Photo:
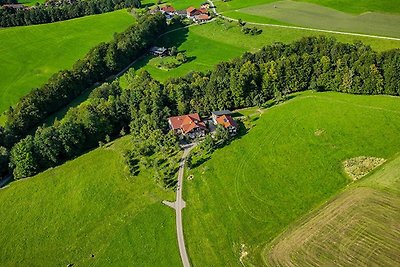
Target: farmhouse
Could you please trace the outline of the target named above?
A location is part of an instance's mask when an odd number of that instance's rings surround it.
[[[192,139],[197,137],[201,137],[205,135],[208,129],[207,128],[205,124],[201,119],[198,113],[193,113],[193,114],[171,117],[168,120],[169,125],[172,130],[177,134],[183,136],[187,136]]]
[[[171,19],[175,14],[175,10],[172,6],[168,5],[166,6],[165,6],[161,8],[161,12],[165,15],[167,19]]]
[[[199,10],[193,7],[188,7],[186,11],[187,11],[187,16],[188,18],[192,18],[197,15],[199,15],[202,13]]]
[[[237,124],[230,115],[231,113],[231,111],[227,110],[223,110],[221,111],[216,111],[212,112],[212,119],[214,124],[217,125],[219,125],[218,124],[223,126],[232,134],[236,134],[238,128]]]
[[[150,48],[150,53],[153,55],[163,57],[161,56],[166,56],[168,53],[168,49],[167,49],[164,47],[159,47],[155,46]]]
[[[210,18],[211,17],[207,14],[199,14],[201,15],[196,15],[195,18],[196,21],[199,22],[204,22],[209,20]]]
[[[162,13],[167,13],[173,15],[175,13],[175,9],[173,7],[169,5],[162,7],[161,10]]]

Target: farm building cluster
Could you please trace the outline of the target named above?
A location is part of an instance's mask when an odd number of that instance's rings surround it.
[[[167,19],[171,19],[175,16],[178,16],[183,18],[187,18],[194,21],[195,22],[199,23],[207,21],[211,19],[210,12],[209,13],[210,4],[207,2],[202,3],[200,7],[201,8],[189,7],[185,10],[176,10],[173,6],[167,5],[160,8],[159,6],[151,10],[150,9],[150,13],[155,13],[160,12],[165,15]]]
[[[230,135],[236,135],[238,128],[237,122],[233,119],[231,115],[231,111],[227,110],[220,111],[213,111],[211,117],[203,120],[198,113],[187,114],[180,116],[176,116],[168,118],[168,122],[171,130],[173,130],[181,139],[186,137],[192,139],[200,137],[204,137],[207,133],[215,131],[216,126],[220,125],[229,131]]]

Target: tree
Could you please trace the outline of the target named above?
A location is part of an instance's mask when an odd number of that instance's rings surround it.
[[[38,168],[38,164],[37,159],[34,153],[34,144],[32,136],[28,136],[19,142],[12,148],[10,161],[13,168],[13,174],[15,179],[25,178],[31,176],[35,174]]]
[[[181,52],[177,54],[176,57],[177,60],[182,63],[186,63],[187,61],[187,57],[185,53],[181,53]]]
[[[210,134],[207,134],[203,141],[201,142],[200,147],[205,153],[212,153],[214,150],[214,145],[215,147],[214,141]]]
[[[216,128],[215,135],[215,140],[216,138],[217,142],[221,142],[222,145],[226,144],[230,139],[230,135],[228,129],[227,129],[223,126],[219,124],[218,124]]]

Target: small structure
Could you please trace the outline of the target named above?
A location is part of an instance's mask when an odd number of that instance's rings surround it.
[[[232,135],[236,134],[237,130],[238,129],[237,124],[230,115],[221,115],[223,116],[219,116],[216,120],[217,124],[221,125],[228,130],[231,135]]]
[[[207,8],[200,8],[199,10],[201,14],[209,14],[209,12]]]
[[[215,125],[216,124],[218,123],[216,121],[219,116],[226,115],[230,115],[233,113],[229,110],[221,110],[219,111],[214,111],[210,114],[212,114],[212,119]]]
[[[171,19],[175,15],[175,11],[174,7],[173,7],[169,5],[162,7],[160,10],[161,13],[164,14],[167,19]]]
[[[167,49],[164,47],[159,47],[155,46],[150,48],[150,53],[153,55],[163,57],[161,56],[166,56],[168,53],[168,49]]]
[[[26,9],[27,7],[22,4],[5,4],[1,6],[2,8],[7,9],[5,8],[14,9]]]
[[[161,8],[161,10],[162,13],[167,13],[173,15],[174,15],[175,11],[175,10],[172,6],[168,5]]]
[[[202,13],[197,9],[193,7],[188,7],[186,11],[187,11],[187,17],[190,18],[194,18],[194,16],[199,15]]]
[[[169,125],[171,129],[172,130],[177,134],[183,136],[187,136],[192,139],[205,136],[206,133],[208,129],[207,128],[205,124],[201,119],[198,113],[193,113],[193,114],[171,117],[168,120]]]
[[[207,14],[199,14],[201,15],[196,15],[194,19],[196,20],[194,21],[200,22],[204,22],[210,20],[210,16]]]
[[[176,13],[175,14],[182,17],[187,17],[187,10],[178,10],[174,12]]]
[[[229,133],[233,135],[236,134],[238,127],[237,123],[234,121],[230,114],[232,114],[232,112],[228,110],[222,110],[220,111],[216,111],[212,112],[212,120],[215,125],[221,125],[228,129]]]
[[[210,4],[208,2],[204,2],[201,4],[201,8],[209,9],[210,8]]]

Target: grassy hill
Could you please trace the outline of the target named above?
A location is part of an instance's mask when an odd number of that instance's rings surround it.
[[[194,178],[185,182],[184,196],[188,207],[183,211],[186,242],[193,266],[240,266],[240,258],[246,266],[259,266],[264,264],[262,254],[264,247],[288,227],[311,210],[319,206],[346,186],[350,181],[343,171],[342,162],[348,159],[360,156],[369,156],[390,159],[400,150],[400,141],[397,136],[400,126],[400,98],[381,96],[359,96],[334,93],[318,93],[306,92],[298,95],[284,104],[267,109],[260,115],[253,116],[255,126],[246,134],[226,147],[214,152],[210,160],[190,171],[188,175],[193,174]]]
[[[130,177],[121,153],[129,146],[129,138],[125,137],[115,142],[110,146],[92,151],[81,157],[29,179],[12,183],[10,187],[0,190],[0,215],[2,223],[0,224],[1,266],[66,266],[72,262],[75,266],[180,266],[180,262],[175,233],[175,219],[173,210],[161,204],[164,199],[174,199],[173,192],[163,190],[148,173],[142,172],[138,177]]]
[[[400,157],[397,157],[368,177],[354,184],[322,208],[316,211],[279,237],[264,255],[272,266],[276,265],[293,266],[303,266],[313,264],[328,265],[334,260],[337,265],[347,265],[367,266],[372,264],[386,266],[396,266],[400,259],[399,251],[400,239],[399,223],[400,217]]]
[[[95,45],[103,41],[111,40],[114,32],[119,32],[123,30],[133,23],[134,19],[125,9],[113,12],[99,15],[91,16],[55,23],[31,26],[0,29],[0,40],[1,44],[0,51],[0,67],[1,71],[0,76],[0,113],[5,110],[33,88],[37,87],[44,83],[53,74],[62,69],[70,68],[76,60],[82,57]]]

